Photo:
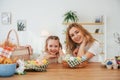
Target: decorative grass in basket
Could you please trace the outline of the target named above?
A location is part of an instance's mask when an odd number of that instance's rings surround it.
[[[41,60],[43,61],[37,60],[31,60],[25,61],[25,71],[35,71],[42,72],[46,71],[47,65],[48,67],[48,61],[45,59]]]
[[[79,67],[85,67],[87,64],[86,57],[81,57],[83,58],[78,57],[74,57],[68,54],[67,54],[64,59],[62,63],[64,67],[76,68]]]

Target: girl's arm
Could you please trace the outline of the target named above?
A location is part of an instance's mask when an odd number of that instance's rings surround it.
[[[61,48],[60,47],[59,52],[58,63],[62,63],[62,61],[65,55]]]
[[[64,56],[64,53],[60,47],[59,52],[59,56]]]

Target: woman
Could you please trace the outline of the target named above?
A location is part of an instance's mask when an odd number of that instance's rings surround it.
[[[72,25],[71,23],[67,29],[66,34],[66,44],[67,52],[71,53],[72,55],[78,57],[78,56],[85,59],[86,60],[92,60],[93,56],[94,56],[100,53],[101,51],[100,45],[98,41],[94,39],[90,33],[84,28],[79,24],[77,23],[72,23]],[[96,61],[95,58],[94,60]]]

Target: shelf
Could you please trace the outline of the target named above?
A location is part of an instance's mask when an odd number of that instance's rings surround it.
[[[103,35],[105,33],[90,33],[94,35],[94,34],[97,35]]]
[[[94,23],[90,22],[92,23],[89,22],[87,23],[80,23],[78,24],[85,25],[103,25],[105,23]]]
[[[99,23],[89,22],[78,22],[79,24],[84,25],[104,25],[104,23],[103,22]],[[68,25],[72,23],[63,23],[64,25]]]

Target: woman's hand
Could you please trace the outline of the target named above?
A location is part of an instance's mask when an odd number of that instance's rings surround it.
[[[75,48],[72,54],[74,54],[72,55],[76,57],[78,53],[79,49],[78,47],[76,48]]]

